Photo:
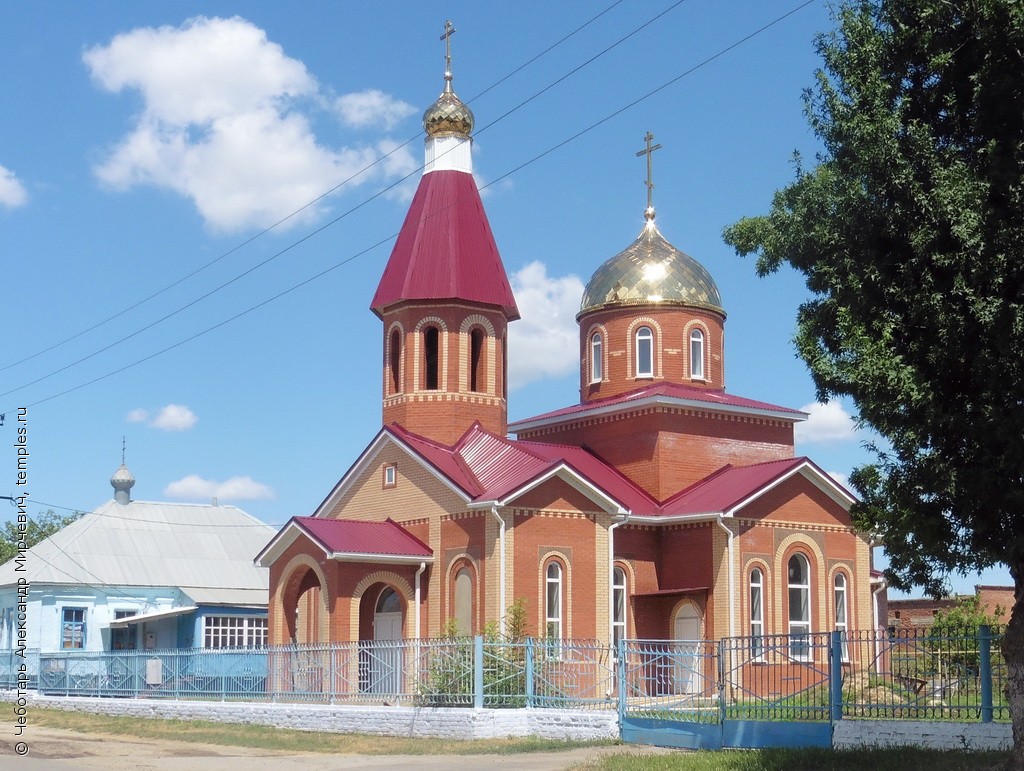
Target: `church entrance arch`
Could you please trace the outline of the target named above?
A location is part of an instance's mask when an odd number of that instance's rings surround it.
[[[316,561],[306,555],[299,555],[291,561],[284,571],[285,577],[280,584],[281,588],[276,598],[276,616],[283,622],[274,631],[273,643],[278,644],[309,644],[328,641],[328,595],[325,576]]]

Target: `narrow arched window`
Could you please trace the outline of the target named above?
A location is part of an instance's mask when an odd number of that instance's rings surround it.
[[[653,377],[653,331],[648,327],[645,326],[638,329],[635,336],[636,342],[636,377]]]
[[[425,329],[423,335],[424,389],[429,390],[436,390],[439,386],[439,350],[440,336],[438,328],[432,326]]]
[[[705,379],[704,354],[704,335],[702,331],[698,329],[693,329],[690,335],[690,375],[691,379]]]
[[[595,333],[591,339],[591,383],[600,382],[603,378],[603,362],[602,358],[603,352],[603,342],[601,333]]]
[[[473,628],[473,593],[472,576],[468,568],[463,567],[457,573],[455,578],[454,599],[454,615],[456,622],[459,636],[468,636],[472,634]]]
[[[389,361],[392,389],[392,393],[399,393],[401,390],[400,374],[401,352],[401,336],[399,330],[396,329],[391,332],[389,351]]]
[[[476,392],[484,390],[483,385],[484,378],[483,371],[483,360],[484,334],[483,330],[479,328],[474,328],[470,335],[470,390]]]
[[[627,588],[625,571],[620,567],[615,567],[613,571],[612,599],[613,605],[613,643],[617,646],[619,641],[626,638],[627,623],[626,618]]]
[[[760,660],[764,653],[764,608],[763,604],[764,590],[763,572],[756,567],[750,572],[749,587],[750,633],[750,641],[751,659]]]
[[[507,333],[503,333],[501,342],[502,356],[502,397],[507,399],[508,391],[508,366],[507,343]]]
[[[847,592],[847,579],[843,573],[836,573],[834,581],[835,630],[841,632],[841,639],[842,661],[849,661],[846,634],[848,627]]]
[[[563,632],[562,611],[562,589],[563,577],[561,564],[553,560],[547,565],[545,584],[545,618],[546,624],[545,635],[550,640],[560,640]]]
[[[790,647],[791,657],[803,660],[810,660],[810,627],[811,623],[810,600],[810,571],[807,559],[803,554],[795,554],[788,560],[788,604]]]

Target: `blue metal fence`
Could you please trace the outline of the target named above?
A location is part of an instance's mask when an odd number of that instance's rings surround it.
[[[930,634],[926,629],[725,638],[717,641],[626,640],[616,649],[595,640],[527,640],[512,642],[475,638],[381,641],[243,649],[36,653],[24,659],[11,650],[0,653],[0,687],[16,688],[19,666],[26,661],[30,686],[48,694],[132,697],[153,697],[448,706],[618,709],[623,719],[744,728],[747,732],[764,723],[829,724],[841,719],[931,719],[986,722],[1010,719],[1005,692],[1005,666],[999,651],[1001,629],[985,627],[954,636]]]

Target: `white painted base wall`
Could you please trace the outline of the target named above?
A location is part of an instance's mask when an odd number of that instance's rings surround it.
[[[495,709],[408,707],[376,707],[245,702],[213,702],[42,696],[32,692],[29,697],[28,718],[31,727],[31,707],[47,708],[141,718],[165,718],[265,725],[298,730],[341,733],[353,732],[394,736],[460,739],[476,739],[527,736],[569,740],[617,739],[620,734],[615,710],[587,711],[544,709]],[[0,701],[14,701],[16,693],[5,692],[0,695]]]
[[[1008,750],[1012,745],[1012,725],[1008,723],[956,723],[936,721],[852,720],[845,719],[835,722],[833,734],[833,748],[842,748],[872,746],[915,746],[940,749]]]

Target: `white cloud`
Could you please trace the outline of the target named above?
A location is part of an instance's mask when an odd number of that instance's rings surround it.
[[[826,472],[831,478],[848,490],[852,491],[848,474],[842,472],[830,471]]]
[[[511,276],[511,283],[522,318],[509,326],[509,388],[518,388],[528,383],[548,377],[561,377],[579,369],[579,334],[575,316],[578,311],[584,287],[580,279],[573,275],[557,278],[549,277],[543,262],[533,261]]]
[[[332,149],[319,143],[311,126],[312,111],[324,109],[319,85],[302,62],[288,57],[279,45],[268,40],[265,32],[245,19],[195,17],[179,27],[139,28],[116,36],[108,45],[91,48],[82,55],[97,85],[109,91],[138,90],[145,102],[133,128],[93,171],[102,182],[118,190],[146,184],[169,189],[191,199],[209,226],[223,231],[269,226],[352,176],[380,156],[374,147]],[[383,122],[400,119],[402,103],[382,93],[377,108]],[[384,163],[359,176],[352,184],[385,179],[394,164]],[[292,225],[311,220],[322,210],[322,204],[309,207],[286,224]]]
[[[343,123],[354,128],[364,128],[377,126],[389,130],[403,120],[416,112],[416,108],[377,89],[370,89],[365,91],[346,94],[336,99],[335,108]]]
[[[204,479],[198,475],[191,474],[166,486],[164,493],[165,497],[183,500],[197,500],[215,498],[229,500],[242,500],[271,499],[275,497],[272,488],[247,476],[232,477],[223,482]]]
[[[136,423],[144,422],[148,420],[149,414],[148,410],[141,408],[137,408],[130,411],[129,412],[126,417],[127,422]]]
[[[25,204],[28,199],[27,191],[12,171],[1,165],[0,166],[0,206],[4,206],[8,208],[16,208]]]
[[[192,428],[197,421],[197,417],[186,405],[168,404],[160,410],[149,424],[152,427],[168,431],[183,431]]]
[[[795,438],[797,442],[816,443],[835,443],[854,440],[856,436],[856,426],[852,417],[843,407],[839,401],[831,400],[826,403],[815,402],[802,406],[800,410],[809,413],[808,420],[795,424]]]

